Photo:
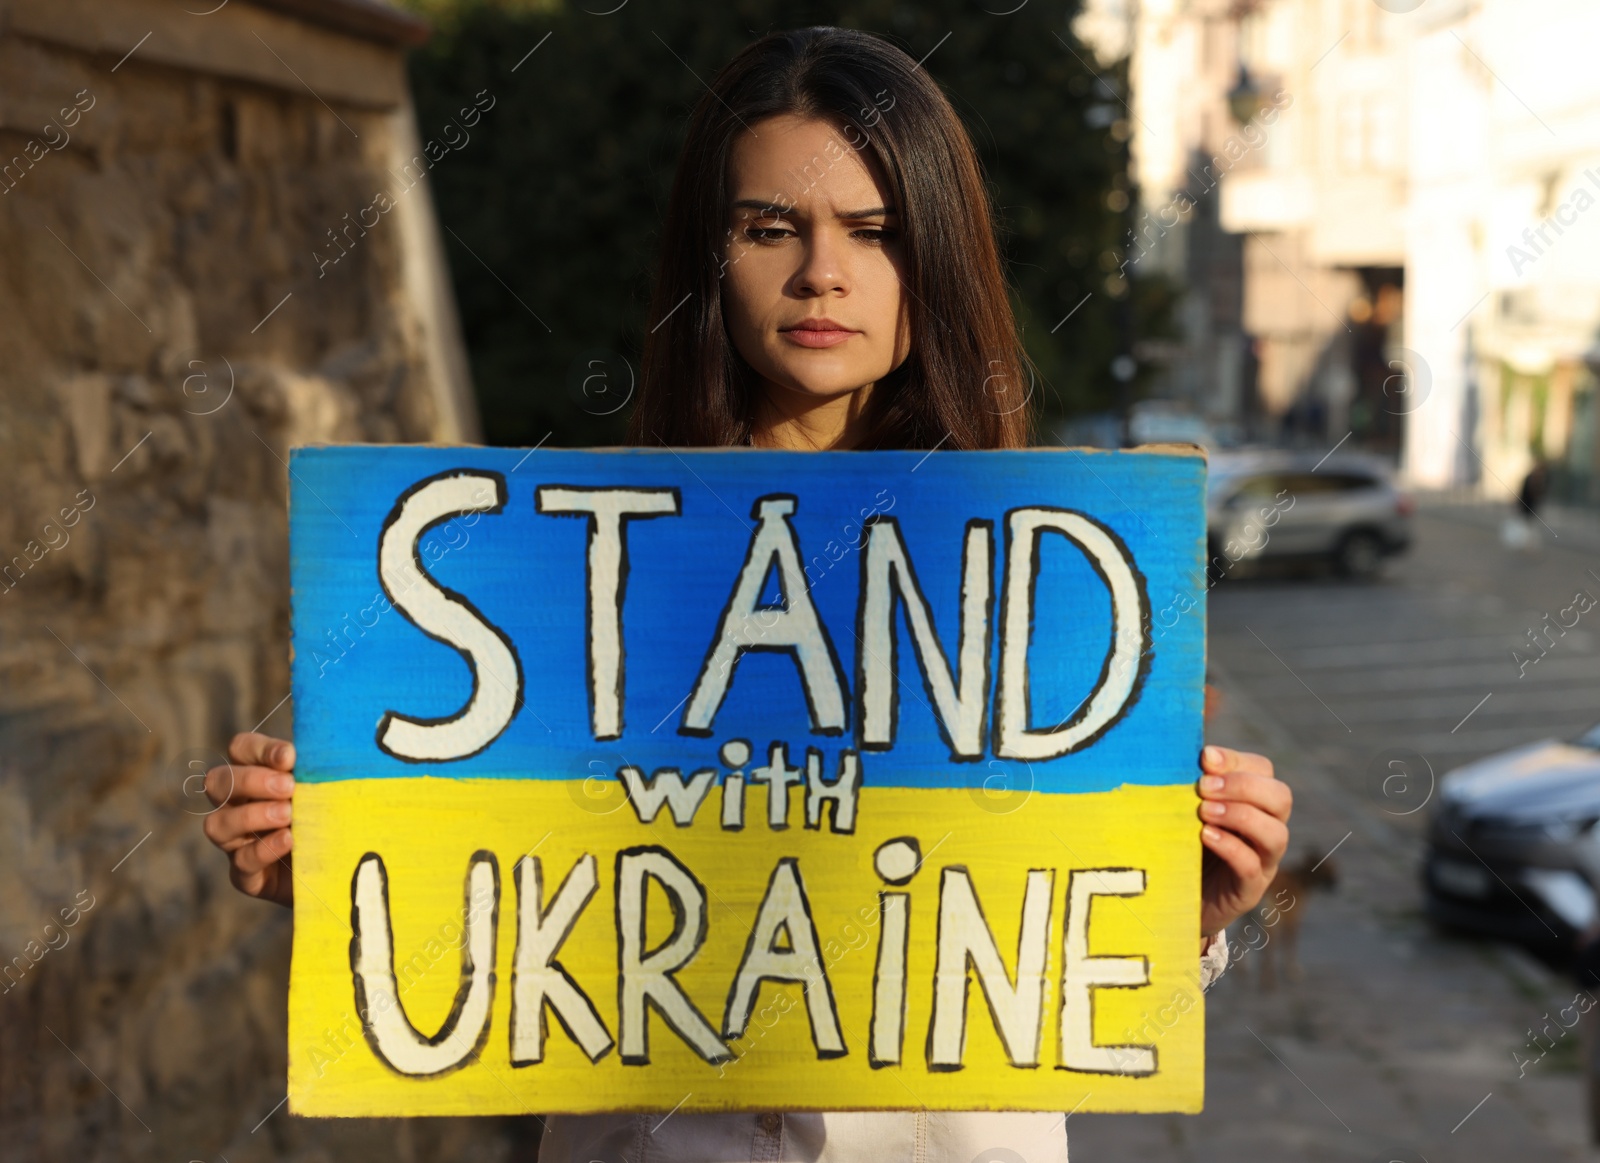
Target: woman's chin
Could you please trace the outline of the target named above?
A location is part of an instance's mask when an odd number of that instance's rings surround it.
[[[789,374],[778,382],[791,401],[806,406],[817,406],[841,400],[861,390],[863,386],[874,382],[875,377],[870,374],[845,371],[830,375],[817,375],[817,369],[805,369],[806,374]]]

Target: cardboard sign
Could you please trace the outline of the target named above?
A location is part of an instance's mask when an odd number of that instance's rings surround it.
[[[289,1019],[289,1109],[312,1116],[773,1109],[1200,1110],[1204,1037],[1199,971],[1200,843],[1196,812],[1204,663],[1204,458],[1189,452],[824,453],[524,450],[364,446],[296,449],[290,467],[296,747],[295,924]]]

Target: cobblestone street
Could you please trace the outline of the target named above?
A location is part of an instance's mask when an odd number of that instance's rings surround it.
[[[1511,651],[1546,612],[1567,604],[1578,587],[1600,590],[1586,571],[1600,563],[1600,537],[1591,525],[1553,515],[1539,553],[1510,553],[1496,536],[1502,509],[1432,506],[1418,516],[1418,545],[1370,586],[1323,578],[1240,580],[1214,589],[1210,611],[1211,669],[1225,701],[1207,733],[1213,741],[1268,753],[1296,792],[1291,855],[1334,852],[1338,889],[1300,897],[1302,979],[1264,988],[1260,972],[1264,951],[1246,950],[1208,996],[1208,1105],[1200,1117],[1073,1116],[1069,1126],[1072,1155],[1079,1163],[1128,1160],[1449,1160],[1576,1159],[1589,1157],[1575,1032],[1520,1077],[1512,1051],[1531,1056],[1528,1031],[1571,1000],[1577,988],[1519,949],[1439,934],[1424,921],[1418,872],[1431,789],[1422,783],[1383,795],[1381,757],[1403,747],[1424,755],[1437,777],[1465,760],[1543,737],[1569,735],[1600,717],[1600,659],[1591,627],[1571,630],[1543,663],[1520,678]]]

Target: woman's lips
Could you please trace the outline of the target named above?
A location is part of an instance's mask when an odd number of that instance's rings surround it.
[[[839,344],[860,333],[849,330],[820,330],[795,328],[779,332],[796,345],[812,348],[828,348]]]

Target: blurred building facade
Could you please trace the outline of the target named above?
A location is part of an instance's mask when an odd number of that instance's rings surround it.
[[[1600,35],[1600,7],[1585,0],[1491,0],[1415,12],[1411,55],[1413,189],[1408,226],[1408,269],[1429,282],[1427,294],[1413,293],[1406,342],[1428,361],[1434,375],[1433,392],[1473,435],[1470,451],[1438,423],[1414,424],[1407,444],[1408,468],[1418,480],[1477,484],[1495,494],[1514,492],[1536,456],[1550,460],[1558,490],[1569,498],[1596,504],[1595,366],[1600,359],[1600,173],[1600,76],[1585,55]]]
[[[1123,255],[1135,274],[1160,273],[1186,289],[1177,306],[1178,341],[1141,344],[1134,353],[1141,363],[1156,370],[1154,395],[1173,400],[1220,425],[1236,424],[1254,412],[1252,354],[1242,323],[1242,245],[1219,227],[1217,190],[1218,164],[1234,125],[1227,98],[1236,73],[1236,26],[1225,3],[1187,5],[1175,0],[1100,0],[1086,5],[1074,28],[1104,63],[1129,55],[1131,94],[1128,109],[1133,177],[1139,196]]]
[[[1135,265],[1173,275],[1187,287],[1182,346],[1167,356],[1157,390],[1257,438],[1331,444],[1342,439],[1392,454],[1414,484],[1512,494],[1538,456],[1550,459],[1558,492],[1599,502],[1593,366],[1600,357],[1600,214],[1586,214],[1600,194],[1600,76],[1578,56],[1600,33],[1600,6],[1581,0],[1100,0],[1078,26],[1107,52],[1131,51],[1133,152],[1142,206],[1128,249]]]
[[[1270,93],[1283,112],[1272,126],[1256,121],[1264,141],[1221,180],[1219,211],[1223,230],[1243,236],[1245,252],[1245,326],[1260,354],[1260,401],[1265,427],[1312,441],[1337,440],[1348,432],[1355,443],[1398,454],[1405,399],[1394,397],[1387,357],[1400,337],[1405,239],[1406,187],[1404,49],[1390,31],[1391,16],[1371,1],[1298,3],[1287,0],[1237,10],[1237,91]],[[1235,111],[1242,117],[1254,106],[1248,99]]]

